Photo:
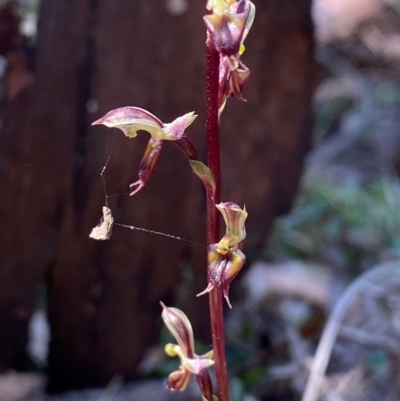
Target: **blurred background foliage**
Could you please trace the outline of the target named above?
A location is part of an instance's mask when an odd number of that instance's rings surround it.
[[[400,199],[400,188],[398,180],[379,177],[370,184],[363,186],[353,186],[335,187],[324,181],[310,178],[304,181],[295,207],[288,217],[280,219],[276,224],[266,252],[266,259],[271,260],[280,260],[284,258],[294,258],[331,264],[335,266],[339,265],[351,270],[356,267],[358,273],[378,263],[391,259],[397,259],[400,255],[400,216],[398,210]]]

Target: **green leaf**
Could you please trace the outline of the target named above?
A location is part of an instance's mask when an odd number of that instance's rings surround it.
[[[213,176],[209,168],[203,163],[199,161],[195,160],[189,160],[190,165],[193,171],[202,181],[206,187],[211,187],[214,191],[215,189],[215,181]]]

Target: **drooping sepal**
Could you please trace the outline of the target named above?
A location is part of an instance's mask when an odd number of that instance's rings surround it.
[[[171,373],[168,378],[167,385],[168,389],[175,391],[184,391],[188,384],[191,376],[194,375],[198,383],[203,396],[208,400],[212,400],[213,396],[213,392],[211,379],[207,369],[214,365],[213,354],[213,350],[201,356],[195,354],[192,328],[190,322],[184,313],[178,309],[167,307],[161,303],[163,309],[162,316],[164,322],[168,329],[174,337],[178,344],[167,344],[165,348],[167,356],[179,356],[181,364],[178,370]]]
[[[139,192],[146,184],[148,182],[154,171],[162,149],[164,141],[156,139],[153,137],[151,137],[148,143],[141,161],[139,167],[139,179],[135,182],[129,185],[131,191],[130,196],[132,196]]]

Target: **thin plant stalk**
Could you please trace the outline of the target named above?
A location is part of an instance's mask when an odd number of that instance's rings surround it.
[[[206,123],[207,145],[207,152],[208,166],[212,174],[215,181],[215,199],[209,192],[207,195],[207,245],[218,242],[220,235],[220,215],[215,205],[221,201],[221,176],[220,153],[220,141],[219,136],[220,126],[218,112],[218,98],[219,76],[219,63],[220,61],[219,54],[213,45],[211,41],[207,41],[207,100]]]
[[[214,206],[220,202],[221,184],[220,150],[219,131],[218,100],[219,72],[219,54],[210,41],[207,41],[207,110],[206,117],[207,147],[208,165],[214,177],[216,186],[214,198],[208,194],[207,199],[207,246],[219,241],[220,231],[220,217],[217,208]],[[210,315],[210,319],[212,335],[212,341],[214,353],[215,367],[219,401],[230,401],[228,376],[225,351],[225,341],[223,315],[223,297],[222,290],[215,288],[209,293]]]

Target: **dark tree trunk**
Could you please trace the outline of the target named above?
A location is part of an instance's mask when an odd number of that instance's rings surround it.
[[[91,128],[90,123],[111,109],[126,105],[136,105],[147,109],[166,121],[194,109],[200,116],[188,133],[204,153],[205,64],[205,35],[201,17],[204,13],[205,1],[182,1],[189,7],[178,15],[159,0],[138,0],[130,2],[110,0],[42,0],[38,41],[35,83],[2,106],[3,123],[1,132],[0,229],[0,367],[25,367],[26,327],[33,307],[38,284],[46,278],[48,287],[48,304],[52,335],[49,362],[49,389],[54,390],[104,383],[116,373],[133,378],[145,348],[158,338],[160,301],[176,300],[176,287],[184,284],[190,295],[180,290],[177,303],[188,312],[194,323],[196,333],[204,335],[208,330],[204,316],[207,300],[192,297],[206,286],[204,249],[167,238],[116,227],[110,241],[100,243],[87,238],[91,228],[98,223],[105,198],[99,173],[111,153],[104,176],[109,195],[127,192],[128,184],[136,180],[138,165],[149,135],[142,133],[135,140],[129,140],[120,133],[101,127]],[[312,125],[311,98],[316,81],[316,68],[313,58],[313,35],[310,14],[311,0],[296,2],[290,0],[258,1],[256,23],[248,38],[244,61],[253,71],[246,95],[248,102],[229,101],[222,119],[223,131],[222,138],[224,177],[223,199],[246,204],[249,214],[247,250],[254,250],[263,245],[273,217],[288,211],[295,193],[310,139]],[[108,198],[116,222],[173,234],[205,244],[204,191],[185,160],[173,146],[165,146],[156,173],[146,188],[133,198],[123,195]],[[193,283],[182,283],[181,274],[186,268],[193,272]]]

